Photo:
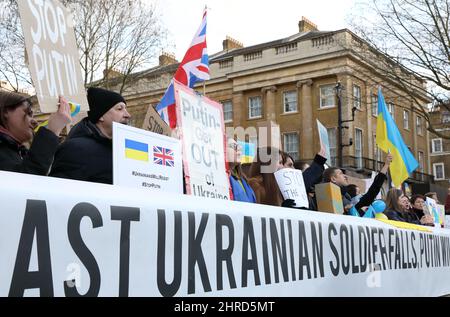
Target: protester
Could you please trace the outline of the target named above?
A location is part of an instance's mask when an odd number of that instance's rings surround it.
[[[323,182],[330,182],[340,187],[341,191],[344,209],[347,214],[352,206],[354,206],[361,216],[364,214],[363,207],[370,206],[380,191],[383,184],[387,177],[386,175],[393,157],[392,158],[392,154],[389,153],[386,158],[385,164],[375,178],[367,193],[363,195],[355,205],[352,204],[352,198],[348,192],[348,182],[346,177],[342,170],[338,168],[329,168],[324,172],[323,177]]]
[[[90,109],[87,117],[74,126],[65,142],[59,146],[55,156],[55,160],[50,175],[56,177],[101,183],[112,184],[113,180],[112,171],[113,162],[112,155],[112,126],[114,121],[123,124],[127,124],[131,115],[127,112],[126,103],[123,97],[118,93],[99,88],[89,88],[87,92],[87,97]]]
[[[394,188],[391,188],[388,192],[386,198],[386,209],[384,213],[390,220],[401,221],[416,224],[432,224],[433,220],[431,216],[427,215],[423,215],[420,220],[414,212],[410,212],[408,208],[410,204],[408,198],[404,194],[402,190]]]
[[[47,175],[49,171],[56,150],[59,142],[58,137],[65,126],[71,122],[70,107],[67,102],[63,97],[59,97],[58,110],[49,117],[47,128],[42,126],[34,136],[34,130],[37,126],[37,122],[33,117],[32,105],[29,99],[21,94],[3,91],[0,91],[0,170],[40,175]],[[25,145],[33,140],[29,150]]]
[[[307,164],[307,168],[301,172],[302,174],[305,186],[306,191],[308,195],[309,206],[309,210],[317,210],[317,206],[314,197],[315,196],[314,189],[315,185],[321,182],[324,169],[324,164],[326,163],[325,150],[323,147],[320,152],[316,155],[311,165]],[[291,156],[284,152],[281,152],[283,164],[284,168],[292,168],[294,161]],[[294,200],[288,199],[283,201],[282,206],[287,207],[296,208]]]
[[[250,167],[249,172],[248,184],[251,186],[255,194],[257,203],[275,206],[281,206],[283,199],[274,175],[275,172],[283,168],[283,159],[281,153],[278,149],[270,147],[264,147],[262,148],[258,148],[255,158]]]
[[[235,201],[239,201],[252,203],[256,203],[256,199],[255,194],[252,188],[248,185],[246,177],[242,171],[241,163],[241,154],[242,156],[240,145],[233,138],[229,138],[227,145],[227,159],[230,171],[230,182],[233,194],[233,198]]]
[[[431,198],[431,199],[435,200],[436,204],[440,204],[438,197],[436,192],[429,192],[425,194],[425,197]]]
[[[425,205],[425,197],[422,195],[416,194],[418,195],[413,195],[410,200],[411,207],[410,211],[417,221],[421,222],[420,221],[425,215],[424,211]],[[432,221],[426,222],[424,220],[424,224],[434,226],[434,223],[430,217],[426,217],[425,219],[430,220]]]
[[[445,213],[450,215],[450,188],[449,186],[448,191],[445,204]]]
[[[358,203],[362,196],[360,188],[357,185],[353,184],[349,184],[347,187],[347,191],[351,198],[351,203],[352,205],[356,205]]]

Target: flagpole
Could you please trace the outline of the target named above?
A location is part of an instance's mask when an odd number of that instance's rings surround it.
[[[203,94],[206,98],[206,84],[204,80],[203,83]]]

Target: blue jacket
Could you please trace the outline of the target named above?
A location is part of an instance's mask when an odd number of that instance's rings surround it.
[[[242,177],[241,179],[242,185],[244,186],[245,190],[244,192],[244,190],[239,182],[235,177],[231,176],[230,177],[230,181],[234,198],[235,201],[247,202],[252,203],[256,203],[256,198],[253,190],[252,189]]]

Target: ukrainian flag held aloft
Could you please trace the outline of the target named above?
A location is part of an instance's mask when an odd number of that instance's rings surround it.
[[[125,139],[125,157],[131,159],[148,162],[149,158],[148,149],[148,144],[143,143],[128,139]]]
[[[380,87],[378,90],[378,115],[377,119],[376,142],[380,149],[387,153],[389,152],[392,154],[393,158],[390,168],[391,177],[395,187],[400,187],[403,181],[405,181],[414,170],[416,170],[419,165],[417,161],[404,142],[399,130],[389,112],[386,105],[381,89]]]

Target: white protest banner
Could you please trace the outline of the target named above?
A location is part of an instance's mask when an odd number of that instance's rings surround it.
[[[30,0],[18,0],[19,10],[28,58],[29,68],[35,88],[41,111],[45,113],[56,112],[58,95],[62,95],[69,101],[80,105],[82,111],[88,110],[84,85],[79,59],[73,24],[72,15],[58,0],[46,0],[42,1]]]
[[[174,85],[177,113],[177,127],[179,128],[183,149],[183,160],[187,194],[201,197],[221,199],[229,200],[231,196],[231,191],[228,174],[228,165],[225,159],[226,155],[225,150],[226,139],[222,105],[205,97],[199,95],[191,89],[174,81]]]
[[[229,297],[374,296],[441,296],[450,293],[450,230],[424,227],[428,232],[396,228],[379,220],[307,211],[295,212],[287,208],[197,197],[168,193],[149,192],[145,190],[15,173],[0,172],[0,269],[0,296],[216,296]]]
[[[142,128],[142,129],[156,133],[165,135],[167,136],[171,136],[172,132],[170,128],[164,121],[153,107],[154,106],[149,106],[148,109]]]
[[[324,127],[318,119],[317,122],[317,123],[321,147],[325,149],[326,158],[329,163],[331,162],[330,147],[327,129],[326,129],[325,125]]]
[[[295,201],[297,207],[302,207],[309,208],[309,203],[302,173],[300,170],[289,168],[284,168],[274,173],[277,182],[284,199],[291,199]]]
[[[151,132],[117,123],[113,123],[113,184],[122,186],[144,188],[158,192],[165,191],[163,192],[183,193],[182,157],[181,150],[181,143],[179,140]]]

